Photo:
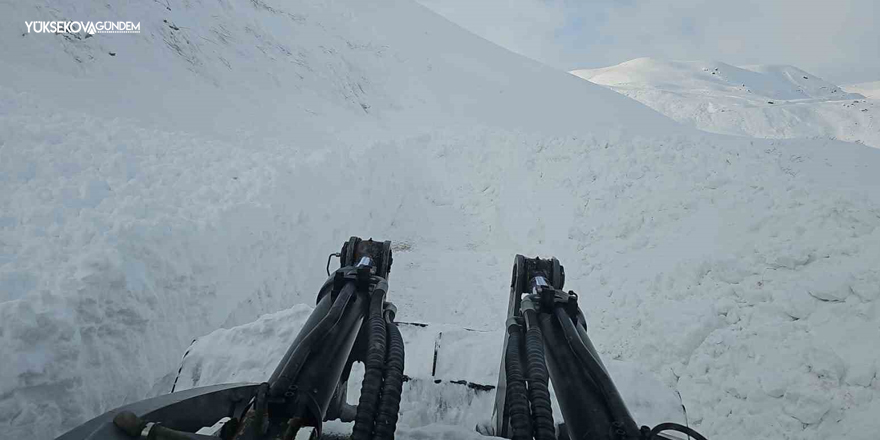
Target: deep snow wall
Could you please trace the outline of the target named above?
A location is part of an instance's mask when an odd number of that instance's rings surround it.
[[[863,147],[827,141],[770,142],[702,135],[684,129],[630,99],[499,49],[409,2],[227,1],[84,3],[3,3],[0,7],[11,20],[102,17],[141,21],[143,34],[82,37],[22,33],[12,25],[0,31],[0,163],[0,351],[11,362],[0,369],[0,437],[48,439],[105,410],[167,390],[182,353],[195,337],[300,303],[310,303],[323,275],[325,257],[352,234],[399,242],[391,280],[402,319],[489,328],[502,326],[512,255],[555,255],[567,266],[568,286],[580,292],[602,356],[643,364],[680,391],[697,427],[713,438],[741,438],[743,430],[769,438],[856,438],[877,430],[877,360],[871,345],[877,338],[878,254],[878,152]]]

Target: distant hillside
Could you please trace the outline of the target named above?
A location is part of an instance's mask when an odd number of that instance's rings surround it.
[[[875,119],[875,115],[880,109],[875,101],[865,96],[877,96],[877,83],[842,88],[793,66],[777,65],[734,66],[720,62],[698,61],[665,61],[648,58],[640,58],[614,66],[597,69],[576,70],[571,73],[589,81],[606,86],[643,103],[678,121],[694,125],[699,129],[719,133],[766,138],[832,138],[880,147],[880,124]]]
[[[875,82],[870,82],[848,85],[841,87],[849,92],[854,93],[858,93],[872,99],[880,99],[880,81],[873,81]]]

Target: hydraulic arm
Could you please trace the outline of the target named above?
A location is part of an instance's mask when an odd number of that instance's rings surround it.
[[[328,261],[328,278],[318,291],[315,308],[282,357],[273,373],[262,383],[227,384],[191,389],[146,400],[112,410],[60,436],[61,440],[104,439],[181,440],[185,439],[258,440],[315,440],[321,436],[323,422],[337,419],[352,423],[352,440],[392,440],[396,430],[404,377],[404,348],[402,335],[395,322],[396,307],[386,300],[392,258],[390,241],[380,242],[352,237],[335,256],[340,258],[340,267],[331,274]],[[632,440],[677,439],[669,432],[678,432],[696,440],[707,440],[691,428],[675,423],[663,423],[653,428],[637,425],[588,336],[586,320],[574,291],[564,291],[565,271],[557,259],[529,259],[517,254],[513,267],[505,336],[491,427],[479,431],[517,440]],[[358,405],[347,404],[346,391],[354,362],[363,362],[365,370]],[[558,405],[563,420],[554,420],[553,405]]]
[[[493,418],[495,434],[516,440],[555,440],[559,438],[601,440],[645,440],[668,437],[661,433],[675,430],[698,440],[706,440],[703,436],[688,427],[673,423],[664,423],[652,429],[635,422],[588,336],[586,320],[578,304],[578,295],[572,291],[564,292],[565,270],[557,259],[529,259],[517,254],[514,262],[509,300],[507,328]],[[554,422],[548,383],[552,384],[564,422],[557,427]]]

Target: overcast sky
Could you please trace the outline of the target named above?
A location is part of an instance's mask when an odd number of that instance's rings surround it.
[[[417,0],[423,4],[463,27],[510,50],[564,70],[603,67],[646,56],[674,60],[716,60],[736,65],[751,64],[791,64],[839,84],[880,80],[880,0]]]

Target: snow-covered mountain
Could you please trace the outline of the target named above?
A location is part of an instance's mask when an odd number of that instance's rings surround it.
[[[574,70],[570,73],[594,83],[606,86],[638,101],[676,120],[710,132],[766,138],[830,138],[862,143],[880,148],[880,106],[870,94],[871,84],[842,88],[795,67],[779,65],[734,66],[719,62],[685,61],[665,61],[648,58],[640,58],[614,66],[597,69]]]
[[[41,1],[0,3],[0,13],[11,25],[0,28],[0,355],[0,438],[50,438],[107,409],[168,390],[182,354],[194,338],[312,300],[328,255],[352,234],[399,242],[390,297],[400,307],[400,319],[490,329],[502,327],[511,258],[517,253],[556,256],[567,266],[567,286],[579,291],[602,356],[640,364],[680,391],[692,423],[712,438],[860,438],[879,429],[877,359],[880,234],[880,154],[874,149],[826,140],[766,141],[711,135],[687,128],[626,97],[515,55],[473,35],[409,0],[293,0]],[[27,34],[25,20],[139,20],[141,34]]]
[[[842,87],[845,91],[852,93],[857,93],[862,95],[868,98],[875,99],[880,99],[880,81],[873,81],[875,82],[870,82],[848,85]]]

